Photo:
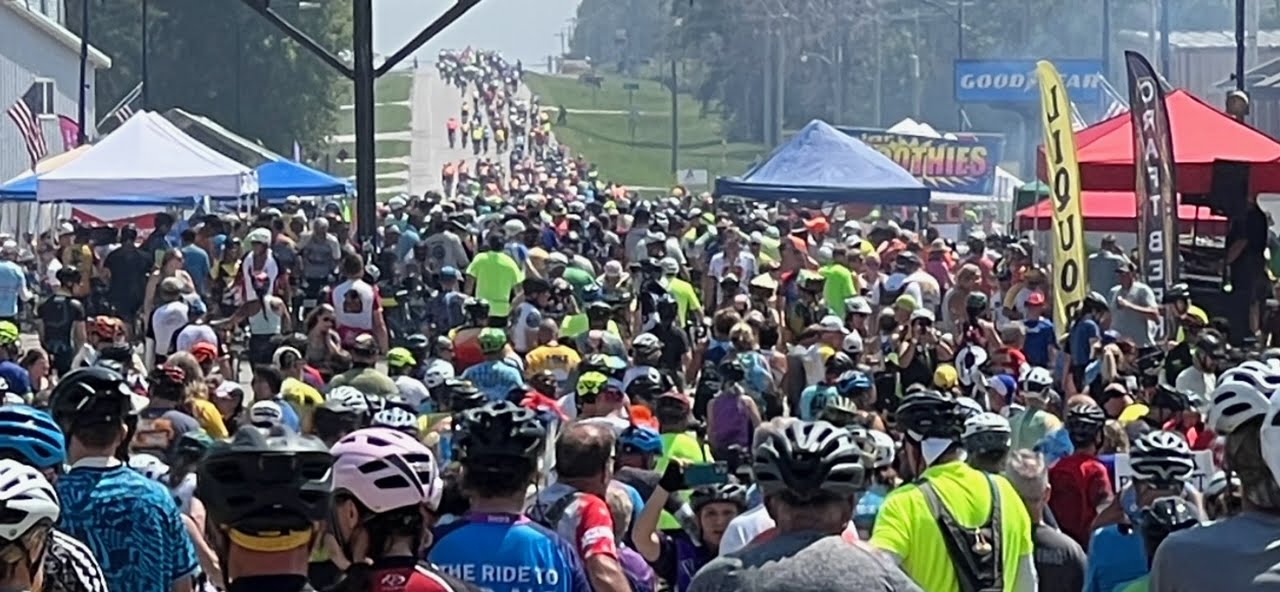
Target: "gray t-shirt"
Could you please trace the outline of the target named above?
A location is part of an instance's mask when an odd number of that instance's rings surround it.
[[[1117,306],[1117,298],[1122,297],[1131,304],[1146,308],[1156,307],[1158,303],[1153,290],[1142,282],[1134,281],[1127,291],[1120,285],[1113,287],[1109,295],[1109,302],[1112,318],[1111,327],[1122,336],[1133,340],[1138,347],[1154,345],[1158,327],[1157,323],[1130,309]]]
[[[1212,590],[1233,591],[1280,590],[1280,533],[1280,516],[1246,511],[1235,517],[1171,535],[1159,546],[1150,573],[1149,591],[1154,592],[1186,592]]]
[[[740,551],[717,558],[697,572],[687,592],[860,592],[883,591],[887,592],[920,591],[920,587],[899,569],[875,551],[861,543],[849,543],[839,536],[826,535],[815,532],[802,532],[779,535],[766,543],[750,546]]]
[[[1038,524],[1033,528],[1034,563],[1039,580],[1039,591],[1044,592],[1078,592],[1084,588],[1087,561],[1086,556],[1079,544],[1058,530],[1044,524]]]
[[[1108,294],[1112,288],[1117,285],[1116,269],[1119,264],[1128,260],[1123,256],[1110,251],[1100,250],[1089,256],[1087,262],[1087,277],[1089,290],[1098,292],[1100,294]]]
[[[436,271],[445,266],[451,266],[459,270],[465,270],[470,261],[459,237],[452,232],[444,231],[427,236],[423,241],[425,243],[428,260],[432,265],[431,269]]]

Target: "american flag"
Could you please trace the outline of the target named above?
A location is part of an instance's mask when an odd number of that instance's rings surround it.
[[[42,109],[43,91],[41,85],[33,83],[22,97],[17,100],[7,111],[9,118],[17,125],[26,145],[27,151],[33,165],[38,161],[48,155],[48,148],[39,120],[39,116]]]
[[[136,113],[135,106],[141,98],[143,83],[139,82],[132,90],[127,93],[115,107],[109,111],[99,122],[97,128],[101,131],[105,122],[111,119],[115,119],[118,125],[122,124]]]

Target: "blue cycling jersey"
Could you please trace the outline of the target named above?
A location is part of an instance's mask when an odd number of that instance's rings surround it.
[[[443,572],[492,592],[591,592],[591,587],[579,558],[572,545],[554,532],[522,516],[506,514],[484,514],[472,513],[460,520],[437,528],[434,534],[435,542],[428,554],[428,560]]]
[[[806,387],[802,392],[799,407],[799,416],[802,421],[816,421],[828,402],[839,396],[835,385],[818,384]]]
[[[99,560],[110,589],[134,592],[170,592],[174,582],[196,573],[199,566],[195,550],[171,493],[161,485],[122,465],[107,467],[76,466],[59,478],[56,484],[62,507],[59,529],[85,543]]]

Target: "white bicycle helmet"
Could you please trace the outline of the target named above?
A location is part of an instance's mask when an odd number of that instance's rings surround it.
[[[1041,367],[1031,367],[1021,381],[1023,390],[1027,392],[1032,392],[1041,393],[1049,389],[1053,386],[1053,378],[1052,374],[1047,368]]]
[[[1150,432],[1140,437],[1133,445],[1130,452],[1130,465],[1136,481],[1150,481],[1157,484],[1168,485],[1185,482],[1195,468],[1192,454],[1185,439],[1179,434],[1163,430]]]
[[[338,386],[331,389],[326,399],[339,402],[352,411],[367,416],[370,410],[368,399],[356,388],[348,386]]]
[[[1263,458],[1274,479],[1280,484],[1280,449],[1276,448],[1280,446],[1280,390],[1272,394],[1268,402],[1268,408],[1261,429],[1261,445]]]
[[[1210,479],[1203,492],[1204,497],[1210,497],[1222,494],[1226,491],[1229,483],[1233,489],[1238,491],[1241,486],[1239,478],[1235,475],[1228,481],[1226,473],[1222,471],[1217,471]]]
[[[1211,394],[1211,400],[1207,423],[1212,430],[1218,434],[1225,435],[1229,434],[1248,421],[1265,416],[1269,407],[1268,398],[1254,383],[1230,379],[1225,382],[1220,382]]]
[[[45,523],[50,527],[59,520],[60,508],[58,497],[54,488],[38,470],[16,461],[7,459],[0,461],[0,539],[9,542],[15,541],[39,524]]]
[[[253,404],[249,411],[249,416],[250,424],[256,427],[264,429],[271,429],[281,425],[283,419],[284,413],[280,405],[274,401],[264,400]]]
[[[414,414],[400,407],[388,407],[374,414],[371,423],[371,427],[380,427],[387,428],[399,431],[409,429],[417,431],[418,427],[418,417]]]
[[[960,396],[956,398],[956,401],[966,414],[971,417],[984,413],[986,411],[978,401],[973,398]]]
[[[893,438],[886,433],[878,430],[869,430],[871,439],[875,449],[875,457],[872,465],[877,469],[891,466],[895,460],[897,445]]]
[[[433,365],[425,370],[422,380],[423,384],[429,389],[434,389],[440,386],[449,378],[453,378],[455,373],[441,365]]]
[[[163,460],[151,454],[143,453],[139,453],[131,456],[128,462],[128,466],[150,480],[161,482],[169,475],[170,468]]]
[[[1269,393],[1280,387],[1280,374],[1273,371],[1264,363],[1253,361],[1247,361],[1238,366],[1228,369],[1220,374],[1217,381],[1219,384],[1230,381],[1244,382],[1253,385],[1260,393]]]
[[[973,436],[984,434],[1002,434],[1007,435],[1011,434],[1011,427],[1009,421],[1004,417],[998,414],[990,412],[984,412],[968,418],[965,422],[962,438],[967,439]]]
[[[976,345],[970,345],[963,348],[956,354],[954,362],[959,376],[960,383],[964,386],[969,387],[981,381],[982,374],[980,368],[989,358],[985,349]]]

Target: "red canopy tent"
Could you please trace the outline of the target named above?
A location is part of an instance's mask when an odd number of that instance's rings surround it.
[[[1085,191],[1081,194],[1085,232],[1137,233],[1136,199],[1133,192]],[[1190,205],[1179,205],[1178,214],[1182,233],[1190,233],[1194,226],[1200,235],[1225,235],[1229,225],[1225,218],[1209,214],[1208,208],[1200,208]],[[1035,227],[1043,231],[1050,230],[1052,222],[1052,200],[1044,200],[1017,213],[1017,225],[1019,230],[1029,230]],[[1197,209],[1201,218],[1196,223]]]
[[[1186,194],[1205,194],[1210,192],[1214,160],[1221,160],[1251,163],[1250,176],[1251,193],[1280,192],[1280,143],[1266,134],[1236,120],[1180,88],[1168,94],[1166,98],[1173,138],[1173,150],[1176,163],[1178,192]],[[1084,190],[1133,192],[1134,188],[1133,133],[1130,114],[1126,112],[1076,132],[1077,153]],[[1047,180],[1047,171],[1041,146],[1037,163],[1037,172],[1040,179]]]

